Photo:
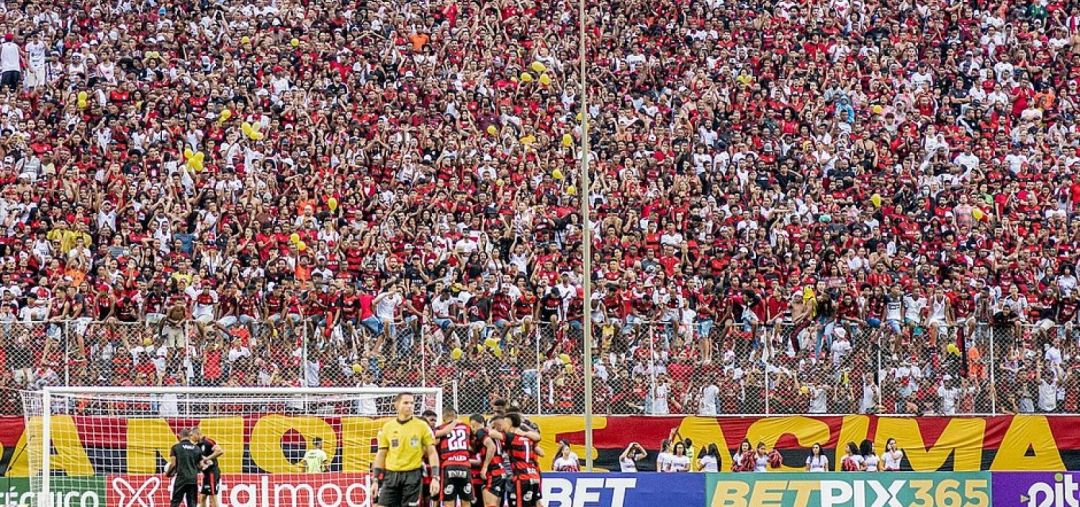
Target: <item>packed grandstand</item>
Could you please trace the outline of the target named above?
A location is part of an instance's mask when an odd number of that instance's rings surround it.
[[[461,413],[488,409],[489,400],[508,397],[530,414],[581,412],[581,198],[592,204],[596,401],[599,413],[890,413],[923,414],[1080,412],[1080,330],[1076,329],[1080,183],[1080,8],[1075,1],[1006,2],[615,0],[589,2],[587,54],[592,185],[578,186],[582,142],[576,7],[567,2],[366,1],[316,2],[254,0],[73,2],[32,0],[4,4],[0,154],[0,384],[17,390],[51,385],[436,386]],[[21,410],[5,389],[4,413]]]

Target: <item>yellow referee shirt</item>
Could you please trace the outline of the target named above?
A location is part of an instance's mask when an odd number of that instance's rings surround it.
[[[385,464],[385,470],[395,472],[411,471],[421,468],[427,446],[434,445],[434,435],[427,422],[413,416],[408,421],[400,422],[395,418],[385,423],[378,435],[378,449],[387,449]]]

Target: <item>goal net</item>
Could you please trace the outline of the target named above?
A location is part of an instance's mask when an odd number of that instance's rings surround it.
[[[376,436],[383,422],[396,414],[392,399],[399,393],[413,393],[417,418],[427,409],[441,415],[442,391],[431,388],[281,389],[233,388],[114,388],[74,387],[22,393],[26,421],[25,440],[8,475],[28,475],[29,491],[6,503],[34,507],[168,507],[172,480],[165,475],[170,450],[183,431],[196,428],[224,453],[215,461],[220,474],[217,489],[218,504],[223,507],[359,507],[372,506],[370,468],[376,452]],[[200,474],[199,490],[209,487]]]

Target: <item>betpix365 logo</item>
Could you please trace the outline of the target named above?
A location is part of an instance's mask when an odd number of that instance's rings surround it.
[[[897,497],[908,481],[902,480],[889,481],[867,480],[756,480],[751,483],[735,480],[717,481],[714,492],[712,507],[805,506],[818,505],[825,507],[855,506],[860,507],[906,507]]]

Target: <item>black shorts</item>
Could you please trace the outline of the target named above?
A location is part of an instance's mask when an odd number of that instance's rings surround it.
[[[539,479],[514,479],[512,488],[509,494],[511,507],[536,507],[541,497],[541,485]]]
[[[196,483],[190,483],[178,486],[174,484],[170,502],[170,507],[177,507],[183,504],[187,507],[197,507],[197,502],[198,488]]]
[[[220,492],[221,479],[220,470],[206,470],[203,474],[203,481],[200,493],[205,496],[206,495],[216,496]]]
[[[387,471],[379,488],[378,503],[382,507],[419,506],[422,481],[422,470],[418,468],[417,470],[399,472]]]
[[[442,470],[442,478],[440,498],[441,502],[456,500],[460,500],[464,505],[473,502],[473,488],[471,478],[471,472],[468,468],[449,467]]]
[[[494,496],[502,499],[506,491],[506,477],[502,475],[497,476],[493,475],[488,477],[488,478],[484,485],[484,490],[488,491]]]
[[[13,89],[17,89],[21,76],[21,71],[5,71],[0,74],[0,87],[4,87]]]

